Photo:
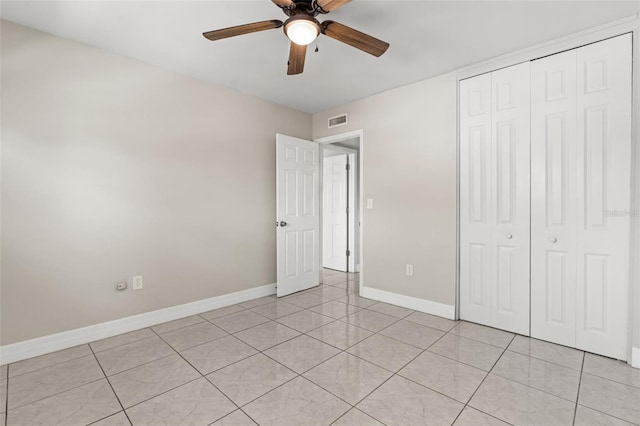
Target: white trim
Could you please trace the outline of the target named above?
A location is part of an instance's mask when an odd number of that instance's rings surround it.
[[[562,51],[576,48],[586,44],[593,43],[601,40],[633,31],[638,28],[638,15],[633,15],[615,21],[539,44],[512,52],[456,70],[458,80],[493,71],[509,66],[558,53]]]
[[[321,145],[326,144],[335,143],[355,138],[359,138],[358,167],[359,180],[358,185],[358,192],[359,202],[358,211],[358,218],[360,223],[359,236],[359,245],[358,250],[359,266],[358,270],[359,274],[359,291],[362,292],[364,285],[364,272],[365,268],[364,263],[364,243],[363,239],[364,233],[364,178],[364,130],[362,129],[342,133],[313,140]],[[321,223],[322,225],[322,216]]]
[[[128,332],[220,308],[262,297],[272,295],[276,293],[275,283],[197,301],[106,322],[24,341],[8,345],[0,346],[0,365],[3,365],[102,339]]]
[[[362,143],[363,133],[363,129],[358,129],[360,130],[356,130],[334,135],[320,138],[313,141],[320,144],[326,144],[339,142],[357,137],[361,138]]]
[[[631,366],[636,368],[640,368],[640,347],[638,348],[634,347],[632,348],[632,352],[631,363],[630,361]]]
[[[440,303],[408,296],[368,287],[361,287],[361,296],[367,298],[411,309],[429,314],[438,316],[453,320],[455,316],[455,306]]]

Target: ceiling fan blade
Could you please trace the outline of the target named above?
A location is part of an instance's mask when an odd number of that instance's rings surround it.
[[[288,65],[287,75],[292,75],[299,74],[303,73],[306,54],[307,46],[305,45],[299,45],[291,42],[289,58]]]
[[[279,20],[269,20],[236,26],[218,30],[215,30],[203,33],[203,36],[208,39],[214,41],[226,38],[262,31],[281,27],[284,23]]]
[[[329,12],[337,9],[350,2],[352,0],[318,0],[317,3],[324,11]]]
[[[389,44],[383,41],[349,27],[330,20],[322,22],[321,27],[322,33],[329,37],[337,40],[368,53],[377,57],[381,56],[389,48]]]
[[[282,7],[288,8],[292,6],[295,6],[295,4],[293,0],[273,0],[271,1],[277,5],[277,6]]]

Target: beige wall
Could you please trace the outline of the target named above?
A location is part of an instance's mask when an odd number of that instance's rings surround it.
[[[374,210],[364,210],[364,278],[365,286],[450,305],[455,304],[456,278],[456,97],[456,75],[452,73],[390,91],[313,115],[313,138],[319,138],[359,129],[364,129],[363,157],[364,163],[364,198],[374,198]],[[335,129],[327,130],[327,118],[345,112],[349,112],[349,124]],[[406,277],[405,264],[414,264],[414,277]]]
[[[275,136],[278,132],[309,139],[312,119],[309,115],[100,50],[2,21],[1,35],[2,202],[1,345],[11,343],[275,282]],[[145,290],[115,292],[115,280],[143,274]]]

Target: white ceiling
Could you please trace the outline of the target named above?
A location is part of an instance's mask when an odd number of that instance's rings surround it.
[[[79,41],[203,80],[225,86],[306,112],[314,113],[386,90],[415,82],[483,60],[638,13],[640,9],[640,1],[525,1],[515,0],[493,1],[387,1],[357,0],[318,20],[331,19],[373,35],[390,43],[391,47],[384,56],[377,58],[323,36],[318,40],[319,52],[314,54],[315,43],[308,51],[304,74],[287,77],[288,41],[281,29],[267,31],[214,42],[204,39],[200,34],[205,31],[262,20],[286,18],[269,0],[197,1],[56,1],[1,1],[2,18],[70,39]]]

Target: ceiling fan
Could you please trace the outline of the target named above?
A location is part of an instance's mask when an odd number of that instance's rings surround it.
[[[268,20],[211,31],[203,33],[204,37],[213,41],[245,34],[284,27],[284,32],[291,41],[287,74],[292,75],[303,73],[307,46],[318,37],[320,33],[368,53],[377,57],[381,56],[388,49],[389,44],[383,41],[344,25],[331,20],[320,23],[315,17],[320,14],[326,14],[350,2],[352,0],[271,0],[289,17],[284,22],[277,20]]]

